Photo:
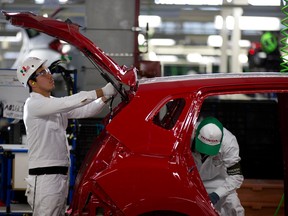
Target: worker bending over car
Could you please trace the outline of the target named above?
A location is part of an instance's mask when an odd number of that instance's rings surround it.
[[[240,165],[239,148],[236,137],[229,131],[214,117],[207,117],[200,122],[196,130],[196,133],[192,143],[192,153],[201,178],[212,203],[221,216],[245,216],[244,209],[241,204],[236,191],[240,187],[243,182],[244,178],[242,174]]]
[[[35,57],[29,57],[21,64],[17,70],[17,78],[24,87],[29,87],[30,97],[25,101],[23,119],[26,129],[28,148],[28,160],[29,174],[26,179],[27,183],[27,187],[26,192],[27,200],[33,211],[33,216],[64,216],[65,214],[69,183],[68,172],[70,164],[68,143],[66,134],[66,130],[68,123],[68,119],[83,118],[93,117],[101,111],[108,99],[117,93],[111,83],[102,88],[90,91],[82,91],[76,94],[70,96],[58,98],[50,96],[55,87],[54,80],[50,71],[45,65],[46,61]]]

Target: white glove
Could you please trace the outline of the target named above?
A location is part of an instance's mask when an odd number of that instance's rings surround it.
[[[117,93],[115,89],[111,83],[106,84],[102,89],[103,93],[103,94],[105,97],[109,97],[113,96]]]

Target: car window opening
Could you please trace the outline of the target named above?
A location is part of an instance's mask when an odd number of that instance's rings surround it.
[[[173,99],[169,101],[165,104],[155,116],[153,119],[153,123],[163,128],[168,130],[173,128],[177,121],[185,105],[185,101],[183,98],[179,98],[177,99]]]

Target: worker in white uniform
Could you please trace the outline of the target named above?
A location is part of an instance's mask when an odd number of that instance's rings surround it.
[[[55,87],[53,78],[49,70],[45,65],[45,61],[35,57],[29,57],[21,64],[17,70],[17,78],[25,87],[29,86],[30,97],[25,101],[23,119],[26,129],[28,148],[28,160],[29,174],[26,180],[27,184],[26,194],[27,200],[33,211],[33,216],[64,216],[65,214],[69,183],[68,180],[68,169],[70,164],[69,155],[68,142],[66,136],[66,128],[68,124],[68,119],[93,117],[101,111],[108,99],[116,94],[116,92],[112,84],[108,83],[105,87],[90,91],[82,91],[71,96],[57,98],[51,96],[51,92]]]
[[[193,140],[192,151],[198,171],[212,203],[221,216],[245,216],[244,209],[241,204],[236,191],[242,185],[244,178],[240,167],[239,146],[236,137],[229,131],[214,117],[207,117],[201,121],[197,127],[195,137]]]

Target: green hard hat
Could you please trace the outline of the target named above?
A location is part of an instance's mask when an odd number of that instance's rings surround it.
[[[223,137],[223,127],[222,123],[218,121],[219,120],[213,117],[208,117],[203,120],[200,123],[197,128],[196,133],[195,147],[198,152],[208,155],[217,155],[220,149]]]
[[[266,32],[262,35],[260,40],[263,51],[267,53],[271,53],[276,50],[278,46],[278,42],[276,36],[270,32]]]

